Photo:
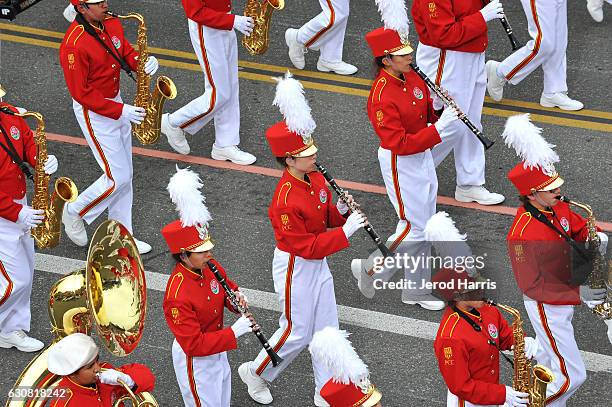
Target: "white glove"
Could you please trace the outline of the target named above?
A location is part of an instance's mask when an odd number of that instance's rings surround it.
[[[113,369],[109,369],[104,371],[99,374],[99,379],[101,383],[112,385],[120,385],[119,380],[123,381],[128,387],[132,388],[135,384],[134,380],[128,375],[122,372]]]
[[[535,356],[540,347],[538,340],[535,338],[529,337],[525,337],[524,339],[525,343],[525,347],[524,351],[525,353],[525,357],[528,359],[533,359]]]
[[[144,71],[147,75],[151,75],[155,74],[159,67],[159,63],[156,57],[153,56],[149,56],[144,66]]]
[[[458,119],[458,113],[456,109],[449,106],[447,106],[440,117],[434,125],[440,135],[447,127]]]
[[[601,232],[597,232],[597,234],[600,239],[600,245],[599,250],[601,255],[604,256],[606,255],[608,243],[608,237],[605,233]]]
[[[506,395],[505,402],[508,407],[512,407],[527,406],[529,401],[528,399],[529,393],[519,392],[508,386],[504,386],[506,387]]]
[[[349,209],[348,205],[347,205],[343,199],[338,199],[336,206],[337,209],[341,215],[345,215]]]
[[[438,111],[439,110],[443,109],[445,105],[438,95],[434,93],[432,96],[432,102],[434,110]]]
[[[44,210],[37,210],[27,205],[23,205],[23,206],[19,213],[17,222],[27,226],[27,227],[32,228],[38,225],[43,221],[44,217]]]
[[[134,106],[128,104],[124,104],[122,110],[121,117],[126,119],[135,124],[139,124],[143,121],[146,114],[144,108]]]
[[[247,317],[243,315],[231,326],[232,331],[233,331],[236,338],[237,338],[248,332],[252,331],[252,324],[251,322]]]
[[[253,18],[245,16],[236,15],[234,21],[233,28],[237,30],[243,34],[248,37],[252,33],[254,25]]]
[[[48,155],[48,157],[45,163],[44,168],[45,173],[48,175],[54,174],[57,171],[58,167],[58,162],[57,158],[53,155]]]
[[[606,295],[606,289],[604,288],[597,289],[593,289],[583,284],[580,288],[580,298],[589,308],[593,308],[594,306],[602,303]]]
[[[353,212],[346,220],[345,224],[342,227],[343,231],[347,238],[347,239],[351,237],[357,230],[364,227],[367,221],[364,215],[360,212]]]
[[[495,19],[504,18],[503,6],[499,0],[491,0],[488,4],[483,7],[480,11],[486,23],[487,22]]]
[[[608,328],[607,331],[608,338],[610,343],[612,344],[612,319],[609,319],[604,321],[606,324]]]

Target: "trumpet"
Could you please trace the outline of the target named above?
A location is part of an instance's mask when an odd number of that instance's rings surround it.
[[[229,300],[233,307],[239,311],[243,315],[247,313],[249,310],[241,305],[234,291],[230,288],[225,279],[211,261],[208,261],[207,264],[215,277],[226,293]],[[271,362],[274,367],[278,366],[283,360],[274,350],[270,345],[260,328],[253,331],[270,358]]]

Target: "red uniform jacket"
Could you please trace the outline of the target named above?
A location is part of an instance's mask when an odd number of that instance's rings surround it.
[[[499,353],[496,347],[488,343],[488,339],[496,342],[500,349],[509,350],[513,344],[513,336],[511,328],[501,314],[494,306],[484,305],[476,313],[465,313],[482,328],[480,332],[475,331],[471,325],[450,308],[446,309],[440,324],[434,343],[434,350],[437,358],[440,371],[449,390],[461,400],[480,405],[502,405],[505,400],[505,386],[499,383]]]
[[[0,147],[0,217],[1,217],[13,222],[17,221],[18,215],[22,208],[22,205],[14,202],[15,199],[22,199],[26,192],[26,187],[25,176],[20,168],[11,158],[4,149]],[[0,113],[0,123],[9,137],[10,141],[21,158],[33,167],[36,165],[36,157],[37,151],[32,132],[24,119],[20,117],[4,113]],[[0,107],[9,107],[12,111],[17,112],[15,108],[9,104],[0,102]],[[0,134],[0,143],[6,146],[6,140],[4,136]]]
[[[224,291],[208,267],[203,268],[201,275],[186,268],[179,262],[175,267],[168,281],[163,304],[164,314],[168,325],[185,354],[190,357],[202,357],[238,348],[236,338],[231,328],[223,325],[224,306],[232,311],[236,312],[227,299]],[[228,285],[234,291],[238,289],[237,285],[226,277],[225,270],[216,260],[212,260],[221,274],[225,277]]]
[[[488,43],[488,34],[487,25],[480,11],[486,3],[482,0],[414,0],[412,8],[412,14],[415,26],[421,43],[446,50],[480,53],[486,50]]]
[[[368,116],[375,130],[381,141],[381,147],[389,150],[398,155],[408,155],[424,152],[442,141],[434,125],[427,127],[427,123],[434,123],[438,119],[434,112],[432,103],[427,85],[413,70],[405,74],[405,80],[398,79],[382,68],[371,89],[368,101]]]
[[[207,26],[216,29],[229,30],[233,29],[233,27],[235,16],[232,14],[228,14],[231,10],[231,0],[181,0],[187,17],[199,24]]]
[[[67,377],[63,377],[58,384],[58,391],[62,393],[65,388],[65,393],[59,398],[54,399],[48,405],[51,407],[112,407],[117,399],[127,394],[123,387],[105,384],[97,382],[95,387],[87,387],[81,386],[75,383]],[[116,368],[107,363],[102,363],[101,367],[109,369],[115,369],[128,375],[133,379],[136,384],[135,393],[150,392],[154,389],[155,377],[147,366],[139,364],[131,364]]]
[[[520,207],[507,237],[509,254],[516,281],[522,292],[530,298],[543,303],[559,305],[580,305],[579,287],[573,287],[568,284],[571,276],[571,249],[562,237],[544,224],[533,218],[524,208]],[[586,220],[576,213],[572,211],[567,203],[560,202],[550,211],[541,211],[559,230],[564,230],[576,241],[586,241],[588,234],[586,226]]]
[[[340,226],[344,225],[345,219],[339,212],[332,202],[330,190],[327,188],[325,178],[318,172],[312,172],[307,175],[309,182],[295,178],[286,168],[276,189],[268,211],[279,249],[306,259],[322,259],[349,246],[349,242]]]
[[[83,26],[74,21],[70,26],[65,35],[60,48],[60,61],[68,89],[73,99],[80,103],[84,108],[99,114],[116,120],[121,116],[123,104],[108,99],[114,98],[119,93],[121,66],[94,37],[85,32]],[[133,48],[125,37],[120,20],[109,16],[104,22],[101,30],[94,26],[99,36],[111,50],[115,51],[125,60],[132,70],[136,70],[138,54]]]

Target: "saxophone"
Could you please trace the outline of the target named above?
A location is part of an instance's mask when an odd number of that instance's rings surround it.
[[[39,249],[50,248],[57,246],[61,236],[61,222],[63,213],[63,209],[66,202],[74,202],[78,195],[78,190],[72,179],[65,177],[61,177],[56,180],[54,193],[49,197],[48,187],[51,176],[45,173],[44,167],[48,157],[46,142],[45,123],[42,115],[37,112],[32,112],[16,113],[6,108],[4,112],[24,118],[33,117],[37,122],[37,126],[34,137],[37,150],[35,170],[34,189],[34,196],[32,202],[32,208],[44,211],[45,218],[42,223],[32,229],[31,234]]]
[[[129,13],[126,15],[118,15],[107,11],[110,16],[122,19],[134,19],[138,21],[137,45],[139,54],[137,67],[136,71],[137,75],[136,96],[135,95],[134,105],[145,109],[146,115],[142,123],[137,125],[133,125],[133,134],[139,141],[143,145],[153,144],[157,142],[160,136],[161,126],[161,118],[165,101],[176,97],[177,91],[175,84],[169,77],[162,75],[157,78],[156,85],[152,95],[150,91],[151,75],[146,74],[144,68],[149,55],[147,41],[147,29],[142,15],[135,13]]]
[[[554,375],[550,369],[542,365],[537,365],[532,368],[531,363],[525,356],[525,344],[524,337],[523,322],[519,311],[506,305],[498,304],[489,300],[488,303],[501,309],[507,312],[513,316],[512,326],[514,341],[513,351],[514,365],[513,384],[512,386],[514,390],[529,394],[529,407],[544,407],[546,404],[546,386],[554,380]]]
[[[250,36],[244,36],[242,39],[242,44],[251,55],[261,55],[267,51],[269,43],[269,32],[271,17],[274,10],[282,10],[284,7],[284,0],[247,0],[245,7],[244,15],[248,17],[252,17],[254,21],[254,29]]]
[[[586,226],[588,231],[589,253],[593,259],[593,270],[589,276],[588,283],[589,287],[593,289],[606,289],[606,296],[603,303],[596,306],[591,311],[602,319],[607,320],[612,319],[612,261],[608,264],[608,268],[606,272],[604,258],[599,251],[601,241],[597,233],[596,220],[590,205],[573,201],[564,196],[559,196],[558,199],[569,204],[580,208],[586,212]]]

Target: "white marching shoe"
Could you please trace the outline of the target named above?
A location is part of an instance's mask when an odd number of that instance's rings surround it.
[[[501,78],[497,75],[497,69],[500,63],[493,60],[486,61],[487,88],[488,93],[492,100],[499,102],[503,99],[503,91],[506,80]]]
[[[603,6],[604,0],[587,0],[587,9],[589,13],[595,22],[599,22],[598,23],[603,21]]]
[[[64,9],[63,14],[64,18],[69,22],[72,23],[75,19],[77,15],[77,12],[75,8],[72,4],[70,4]]]
[[[506,199],[503,195],[497,193],[493,193],[489,191],[483,186],[457,186],[455,192],[455,200],[462,202],[476,202],[482,205],[493,205],[501,203]]]
[[[315,391],[314,398],[313,400],[316,407],[330,407],[330,404],[321,396],[319,391]]]
[[[566,92],[558,92],[551,95],[541,94],[540,104],[545,107],[558,107],[562,110],[571,111],[575,111],[580,110],[584,108],[584,104],[577,100],[572,99],[568,96]]]
[[[40,350],[44,347],[44,343],[34,338],[30,337],[22,330],[18,330],[12,332],[8,334],[0,334],[0,348],[10,348],[14,347],[23,352],[35,352]]]
[[[357,279],[358,283],[358,287],[360,291],[366,298],[371,299],[375,296],[375,290],[373,282],[373,278],[368,275],[364,267],[363,259],[353,259],[351,263],[351,269],[353,276]]]
[[[137,240],[139,239],[134,238],[137,248],[140,254],[146,254],[152,251],[152,246],[147,243],[143,241]]]
[[[298,34],[298,29],[290,28],[285,31],[285,40],[288,47],[289,48],[288,53],[290,59],[294,66],[298,69],[304,69],[305,65],[305,59],[304,54],[308,51],[302,44],[298,42],[297,38]]]
[[[250,368],[251,362],[247,362],[240,365],[238,369],[239,378],[248,386],[248,393],[255,402],[266,405],[272,403],[273,398],[265,380],[258,376],[252,373]]]
[[[248,165],[253,164],[256,160],[255,156],[247,152],[240,150],[238,146],[218,147],[214,144],[213,145],[211,153],[211,157],[216,160],[225,161],[227,160],[240,165]]]
[[[82,247],[86,246],[88,242],[88,238],[84,223],[84,221],[78,216],[73,216],[69,214],[67,210],[67,206],[64,206],[62,218],[62,222],[64,225],[64,229],[66,234],[73,243],[78,246]]]
[[[445,302],[440,300],[434,296],[430,294],[421,296],[417,299],[413,300],[406,300],[402,299],[402,303],[409,305],[418,305],[425,309],[433,311],[437,311],[441,310],[445,308]]]
[[[169,123],[169,113],[167,113],[162,115],[161,124],[161,132],[166,135],[169,145],[177,152],[181,154],[186,155],[190,153],[190,147],[186,139],[185,133],[182,129],[174,127]]]
[[[322,72],[334,72],[340,75],[351,75],[357,72],[358,68],[355,66],[342,61],[336,62],[330,62],[326,61],[319,57],[317,64],[317,69]]]

